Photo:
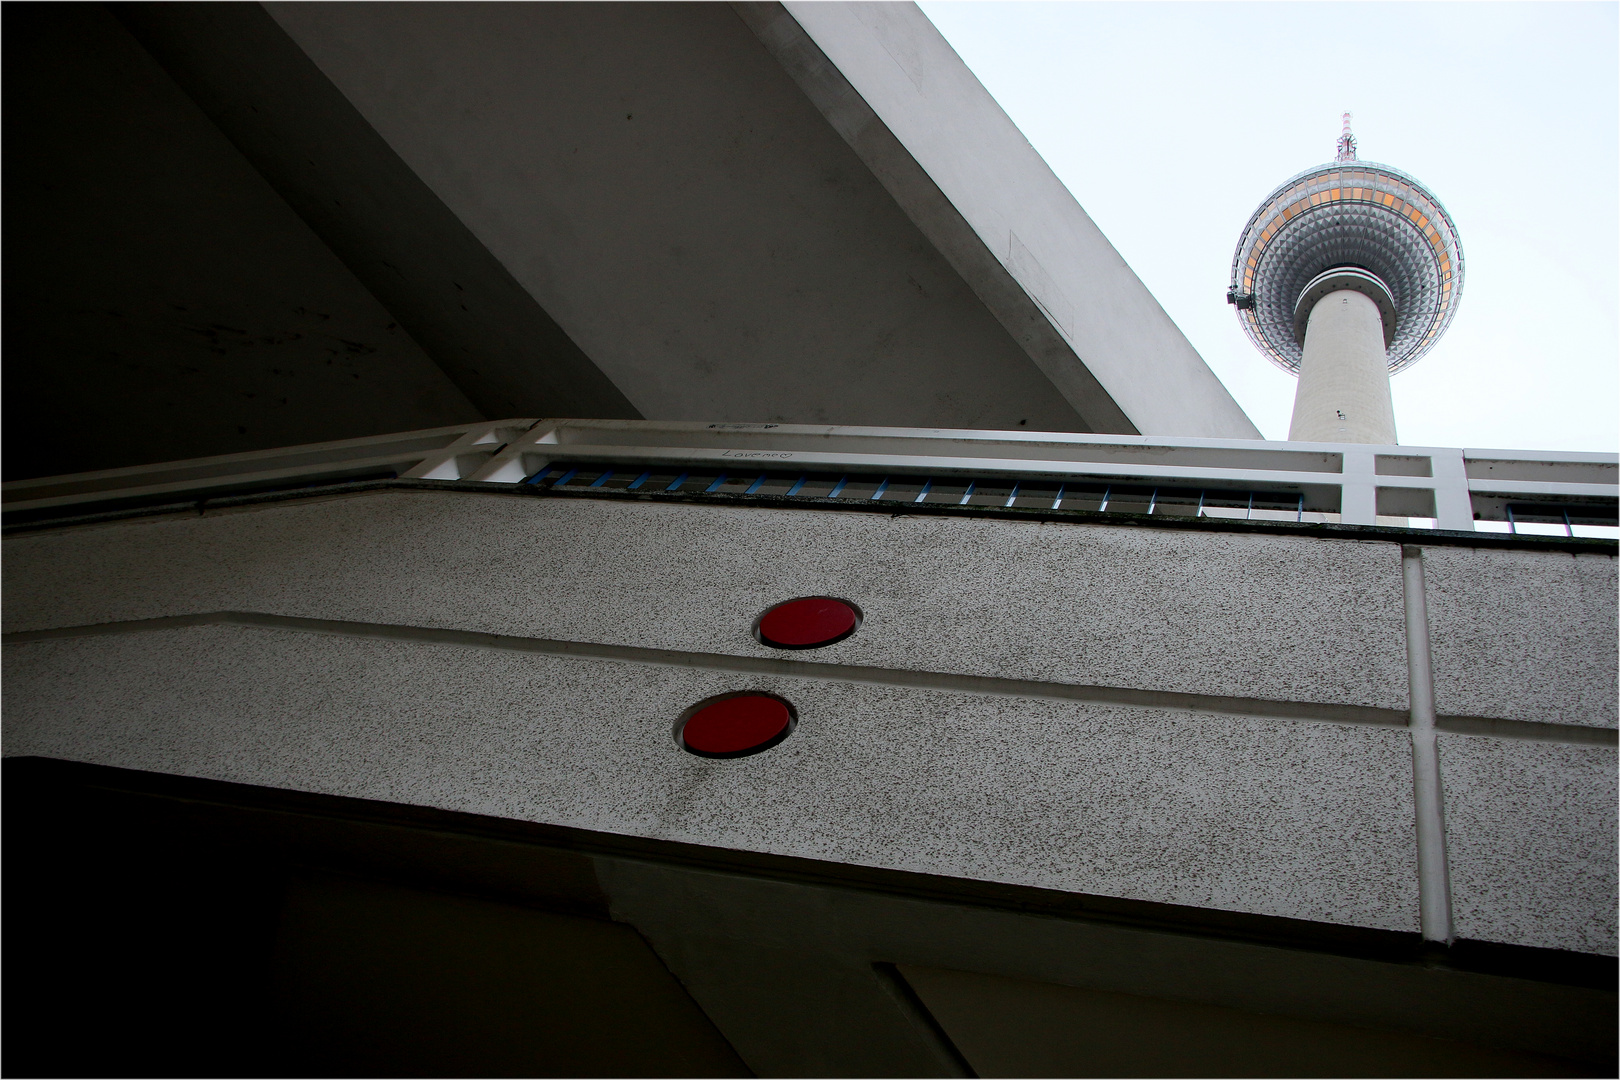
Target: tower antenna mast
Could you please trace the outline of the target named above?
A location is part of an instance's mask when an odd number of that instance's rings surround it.
[[[1337,144],[1336,162],[1357,161],[1357,145],[1356,140],[1351,130],[1351,113],[1347,111],[1342,114],[1342,132]]]

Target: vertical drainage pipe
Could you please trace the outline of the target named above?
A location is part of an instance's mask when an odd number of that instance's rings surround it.
[[[1436,718],[1422,554],[1419,546],[1402,546],[1402,564],[1409,673],[1410,722],[1408,727],[1412,746],[1421,929],[1423,940],[1448,944],[1454,939],[1437,745]]]

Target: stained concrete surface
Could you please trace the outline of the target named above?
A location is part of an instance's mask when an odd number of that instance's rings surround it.
[[[1616,862],[1617,755],[1615,749],[1501,740],[1443,733],[1439,746],[1454,924],[1459,937],[1615,956],[1617,899]]]
[[[101,4],[11,6],[4,11],[6,121],[5,346],[7,479],[59,474],[472,422],[482,416],[388,312]]]
[[[226,610],[456,628],[516,635],[744,655],[783,655],[752,640],[750,625],[766,607],[799,595],[833,595],[853,600],[866,615],[859,633],[834,646],[791,654],[797,659],[1242,697],[1406,708],[1406,656],[1398,545],[1292,537],[829,512],[561,499],[511,499],[472,494],[386,492],[191,517],[145,520],[8,539],[5,564],[7,631]]]
[[[44,756],[855,864],[1402,931],[1418,927],[1409,752],[1403,732],[1383,728],[1168,713],[1152,710],[756,677],[254,628],[214,626],[7,645],[6,754]],[[734,760],[699,759],[676,748],[671,726],[682,708],[714,693],[739,689],[773,690],[794,702],[801,718],[794,736],[765,754]]]
[[[268,4],[266,8],[370,125],[648,418],[944,426],[1110,431],[1076,412],[728,6],[719,4],[438,6]]]
[[[1617,579],[1615,557],[1598,554],[1428,547],[1423,555],[1437,709],[1440,713],[1614,728],[1617,724]]]
[[[622,394],[415,172],[394,151],[259,4],[201,4],[134,3],[117,5],[116,15],[303,220],[388,308],[486,417],[551,415],[631,418],[639,415]]]

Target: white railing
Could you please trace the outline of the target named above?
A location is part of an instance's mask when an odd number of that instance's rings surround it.
[[[431,464],[434,477],[454,478],[457,463],[469,473],[536,423],[532,418],[456,426],[131,467],[8,482],[0,487],[5,512],[64,509],[111,502],[150,501],[171,495],[176,502],[220,491],[289,486],[326,480],[334,482],[385,476],[420,476],[423,464]]]
[[[1476,520],[1512,522],[1528,514],[1582,524],[1613,525],[1620,480],[1620,457],[1608,454],[1067,434],[1038,432],[611,420],[515,419],[162,464],[12,482],[3,485],[5,511],[83,513],[99,505],[183,501],[215,495],[389,476],[520,484],[558,462],[681,467],[742,476],[749,474],[836,473],[909,477],[999,477],[1020,480],[1088,481],[1154,487],[1298,494],[1301,512],[1351,524],[1378,524],[1381,516],[1429,519],[1440,529],[1472,531]]]

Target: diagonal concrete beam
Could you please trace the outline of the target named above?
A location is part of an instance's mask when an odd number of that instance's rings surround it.
[[[628,399],[397,153],[259,4],[138,4],[113,7],[124,24],[282,196],[486,416],[547,415],[640,418]]]
[[[1258,430],[1128,265],[928,19],[914,3],[761,2],[732,5],[818,108],[1055,386],[1101,432],[1259,439]]]

